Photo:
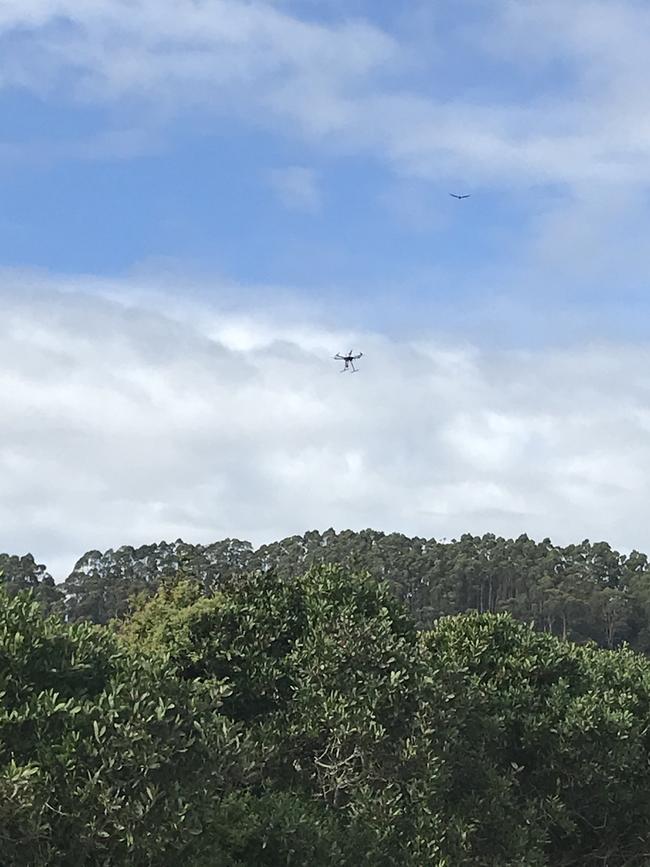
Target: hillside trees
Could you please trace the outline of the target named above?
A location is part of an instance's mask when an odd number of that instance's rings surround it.
[[[7,592],[11,595],[27,590],[31,591],[46,611],[63,611],[64,597],[61,588],[56,586],[54,580],[47,570],[45,564],[37,564],[32,554],[21,556],[4,554],[0,553],[0,581]]]
[[[181,573],[196,580],[207,589],[217,586],[221,580],[241,574],[248,569],[252,547],[250,543],[228,539],[206,546],[186,544],[180,540],[170,544],[165,542],[138,547],[126,546],[105,552],[89,551],[79,559],[64,584],[67,600],[67,613],[72,620],[87,619],[96,623],[105,623],[112,618],[124,616],[129,607],[129,599],[140,593],[153,594],[164,579]]]
[[[359,533],[329,530],[322,533],[313,531],[254,549],[250,543],[231,538],[205,546],[177,542],[87,552],[78,562],[65,583],[56,587],[44,567],[36,564],[30,554],[22,558],[0,555],[0,568],[5,570],[4,581],[11,591],[30,587],[48,611],[64,608],[67,619],[104,623],[127,614],[131,598],[140,593],[151,595],[168,579],[183,575],[196,581],[210,595],[226,583],[252,572],[272,572],[279,577],[291,579],[319,565],[338,565],[350,571],[366,571],[376,580],[385,581],[396,598],[403,602],[419,628],[429,628],[439,617],[468,611],[507,613],[537,629],[577,642],[596,641],[601,647],[614,648],[626,642],[643,652],[650,651],[650,569],[646,555],[635,551],[623,556],[605,544],[585,541],[577,545],[556,546],[548,538],[536,543],[525,535],[509,540],[489,533],[479,537],[467,534],[449,542],[365,530]]]
[[[366,571],[377,580],[386,581],[396,598],[402,601],[420,628],[428,628],[439,617],[466,611],[507,612],[542,631],[580,642],[592,640],[611,649],[625,641],[644,652],[650,645],[650,571],[646,556],[635,551],[626,556],[615,552],[607,544],[584,541],[578,545],[556,546],[548,538],[536,543],[525,535],[513,540],[486,534],[480,537],[466,534],[451,543],[366,530],[359,533],[327,531],[323,533],[313,531],[254,549],[249,543],[228,539],[206,546],[178,542],[86,554],[77,564],[65,584],[68,616],[72,619],[84,618],[102,623],[127,613],[130,598],[137,593],[153,594],[166,578],[183,575],[193,578],[209,593],[248,572],[273,572],[280,578],[293,578],[318,565],[339,565],[350,571]]]

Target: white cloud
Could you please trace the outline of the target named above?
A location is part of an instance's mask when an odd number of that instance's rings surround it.
[[[635,0],[576,0],[568,5],[560,0],[490,0],[480,27],[468,27],[447,46],[439,27],[424,28],[420,39],[389,34],[371,23],[343,18],[327,24],[299,18],[302,4],[213,0],[202,3],[183,0],[6,0],[0,7],[0,85],[29,87],[44,95],[59,91],[75,94],[77,99],[109,102],[125,111],[127,105],[147,106],[147,123],[192,107],[239,114],[288,135],[304,137],[337,150],[368,152],[388,160],[400,173],[433,179],[465,178],[474,185],[583,184],[597,179],[614,183],[650,183],[650,141],[647,38],[650,33],[650,11]],[[449,63],[461,49],[464,60],[461,72]],[[496,61],[504,68],[492,79],[489,71]],[[510,92],[496,83],[503,78],[514,84]],[[529,83],[519,94],[515,85],[520,79]],[[449,2],[449,15],[459,5]]]
[[[262,88],[268,79],[274,84],[301,75],[326,75],[330,81],[363,77],[393,54],[393,41],[376,28],[362,22],[352,22],[330,27],[302,21],[263,2],[250,3],[239,0],[212,0],[208,3],[197,3],[192,0],[97,0],[79,4],[71,0],[45,0],[26,4],[21,0],[6,0],[0,12],[0,33],[8,36],[3,67],[4,85],[18,84],[45,87],[57,83],[57,76],[71,74],[83,93],[110,98],[132,95],[160,97],[163,90],[171,90],[173,98],[220,100],[223,88],[236,83]],[[35,45],[42,49],[40,56],[24,49]]]
[[[650,548],[646,493],[650,477],[648,350],[620,345],[528,352],[490,352],[434,340],[401,342],[371,333],[334,332],[317,320],[268,311],[264,317],[177,298],[165,305],[143,292],[138,303],[120,301],[120,291],[135,298],[134,286],[96,283],[88,293],[79,291],[78,282],[5,274],[0,332],[0,453],[2,549],[19,553],[30,550],[62,577],[83,550],[168,538],[207,542],[229,535],[260,542],[315,527],[373,527],[448,538],[466,531],[551,536],[559,542],[602,537],[623,548]],[[343,376],[330,356],[353,345],[365,352],[359,374]]]

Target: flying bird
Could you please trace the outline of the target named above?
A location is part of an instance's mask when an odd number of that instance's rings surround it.
[[[351,368],[351,372],[358,372],[354,365],[354,361],[362,357],[363,353],[354,355],[351,349],[348,354],[344,355],[337,353],[333,358],[336,360],[344,360],[344,368],[339,372],[344,372]]]
[[[459,200],[465,199],[471,197],[471,194],[464,195],[452,194],[454,193],[449,193],[449,195]]]

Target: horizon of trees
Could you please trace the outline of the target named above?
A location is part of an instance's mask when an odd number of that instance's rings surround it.
[[[56,585],[43,564],[37,564],[31,554],[20,557],[0,554],[0,575],[10,592],[30,588],[48,611],[61,611],[70,621],[86,619],[99,624],[125,615],[134,594],[153,594],[166,578],[182,575],[196,579],[210,595],[225,582],[252,572],[273,571],[282,577],[293,577],[316,565],[331,564],[369,573],[374,578],[386,581],[397,598],[404,603],[420,629],[429,627],[440,617],[464,612],[495,613],[506,612],[535,628],[580,643],[592,641],[611,650],[626,642],[635,650],[650,654],[650,566],[647,555],[637,551],[622,555],[605,542],[554,545],[549,538],[537,543],[525,535],[510,540],[489,533],[482,536],[462,535],[459,540],[441,541],[371,530],[334,532],[331,528],[323,533],[312,531],[255,548],[249,542],[229,538],[205,546],[181,541],[88,552],[79,559],[65,581]]]

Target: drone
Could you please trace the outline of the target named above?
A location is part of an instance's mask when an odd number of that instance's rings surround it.
[[[471,195],[469,194],[464,195],[452,194],[454,193],[449,193],[449,195],[459,200],[465,199],[471,197]]]
[[[336,360],[340,360],[344,361],[344,368],[339,372],[344,372],[351,369],[351,372],[358,372],[354,365],[354,361],[362,357],[363,353],[354,355],[351,349],[348,354],[344,355],[337,353],[333,358]]]

